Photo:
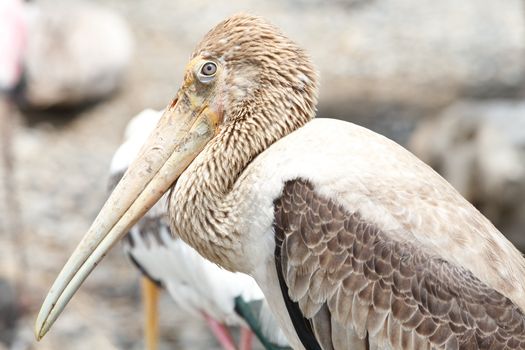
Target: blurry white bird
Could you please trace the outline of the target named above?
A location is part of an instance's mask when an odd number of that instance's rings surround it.
[[[169,228],[167,202],[165,198],[157,203],[130,231],[124,239],[125,250],[138,268],[147,276],[143,282],[147,318],[146,325],[146,333],[148,348],[152,349],[156,347],[156,309],[157,285],[164,287],[179,306],[191,314],[204,317],[220,343],[226,350],[236,348],[226,326],[241,326],[240,349],[251,349],[252,329],[266,349],[277,349],[287,344],[284,336],[274,321],[266,304],[262,293],[255,281],[247,275],[240,273],[233,273],[223,269],[205,259],[179,238],[173,236]],[[111,162],[111,186],[116,185],[130,164],[138,154],[143,144],[160,119],[162,112],[148,109],[140,113],[129,122],[125,134],[125,141],[116,152]]]

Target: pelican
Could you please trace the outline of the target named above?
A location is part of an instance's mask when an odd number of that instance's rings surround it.
[[[525,261],[518,251],[498,230],[437,173],[395,142],[350,122],[315,118],[319,81],[308,55],[275,27],[257,16],[233,15],[208,32],[192,54],[181,87],[138,156],[123,177],[52,286],[36,321],[36,336],[42,338],[82,282],[111,247],[157,201],[168,191],[170,228],[204,257],[229,270],[249,274],[256,280],[293,349],[525,349],[525,289]]]
[[[157,285],[163,286],[180,307],[192,315],[199,317],[203,316],[222,347],[227,350],[237,349],[231,335],[225,325],[236,326],[241,328],[240,350],[251,350],[253,332],[267,349],[285,349],[287,344],[285,339],[267,307],[262,292],[253,279],[245,274],[227,271],[205,259],[183,241],[171,235],[167,218],[166,198],[161,198],[130,231],[123,241],[125,250],[135,264],[145,276],[142,283],[146,315],[146,342],[148,350],[157,349],[156,308],[158,291]],[[160,119],[162,112],[146,109],[133,118],[128,124],[125,133],[125,141],[114,154],[110,168],[111,184],[116,184],[137,154],[141,147]]]

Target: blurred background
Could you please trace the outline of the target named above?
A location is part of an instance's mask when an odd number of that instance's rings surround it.
[[[47,349],[142,349],[142,307],[140,303],[139,274],[118,246],[92,274],[48,335],[40,344],[34,341],[32,329],[37,310],[53,280],[106,199],[109,161],[122,139],[126,123],[145,107],[161,109],[171,101],[180,84],[184,67],[194,46],[213,25],[231,14],[242,11],[267,17],[310,53],[321,74],[320,117],[335,117],[361,124],[398,141],[434,167],[501,229],[521,250],[525,250],[525,13],[523,0],[440,0],[372,0],[192,1],[154,0],[31,1],[0,0],[0,89],[2,93],[0,123],[0,350]],[[208,349],[217,347],[201,320],[188,317],[164,294],[161,301],[161,349]]]

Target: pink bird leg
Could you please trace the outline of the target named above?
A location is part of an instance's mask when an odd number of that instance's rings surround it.
[[[250,350],[252,349],[253,337],[253,333],[250,328],[245,327],[241,327],[241,334],[240,339],[239,350]]]
[[[27,25],[24,11],[24,7],[21,0],[2,0],[0,3],[0,89],[11,89],[17,84],[21,76],[21,70],[23,59],[23,55],[26,42],[27,29]]]
[[[205,319],[209,327],[213,333],[224,350],[237,350],[232,337],[228,329],[224,324],[220,323],[216,320],[207,314],[203,313]]]

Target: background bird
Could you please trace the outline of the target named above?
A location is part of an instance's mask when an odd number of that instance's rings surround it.
[[[220,23],[207,34],[195,50],[186,69],[185,79],[174,101],[167,108],[136,161],[129,168],[86,235],[58,277],[44,303],[36,325],[37,336],[42,338],[79,286],[113,244],[169,189],[170,228],[204,256],[227,269],[249,273],[258,282],[293,348],[315,349],[382,348],[390,349],[525,348],[524,288],[525,262],[519,252],[483,216],[436,173],[396,143],[354,124],[332,120],[313,120],[317,99],[317,78],[311,62],[302,49],[261,18],[239,14]]]
[[[287,344],[285,339],[270,313],[261,291],[254,280],[245,274],[227,271],[208,261],[180,239],[172,235],[169,228],[167,201],[164,197],[133,227],[123,241],[125,249],[133,262],[144,274],[143,283],[143,292],[146,308],[146,336],[148,349],[155,349],[157,333],[156,329],[157,285],[165,288],[180,307],[196,317],[204,317],[213,332],[224,349],[236,349],[234,342],[226,326],[237,326],[241,328],[240,349],[251,349],[252,329],[266,349],[285,349]],[[111,175],[111,189],[116,185],[130,164],[138,154],[143,144],[162,116],[162,112],[148,109],[141,112],[130,121],[125,132],[125,141],[116,152],[112,160],[110,171]]]

